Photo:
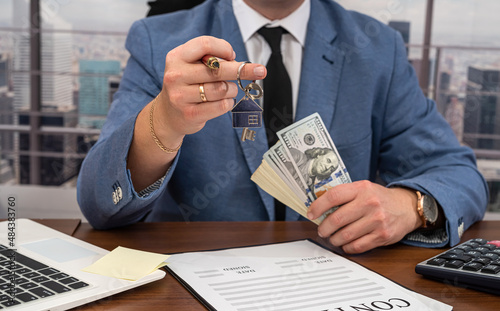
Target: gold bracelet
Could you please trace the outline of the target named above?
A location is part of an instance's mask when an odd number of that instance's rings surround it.
[[[153,101],[150,108],[149,118],[150,132],[152,136],[153,139],[158,147],[165,152],[169,154],[176,153],[181,147],[183,141],[174,149],[172,149],[165,147],[157,137],[154,130],[153,123],[153,114],[154,108],[157,98],[157,96]]]

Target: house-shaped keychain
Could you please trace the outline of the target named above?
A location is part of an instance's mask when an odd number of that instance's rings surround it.
[[[260,105],[248,98],[246,99],[244,98],[232,108],[232,113],[233,127],[237,128],[262,127],[262,114],[263,110]]]
[[[245,93],[242,99],[235,105],[233,107],[231,111],[232,117],[233,128],[244,128],[241,138],[242,141],[255,139],[255,131],[248,129],[251,128],[257,128],[262,127],[262,114],[263,108],[253,100],[262,97],[263,93],[262,88],[254,81],[243,88],[243,87],[239,78],[239,73],[242,67],[241,65],[238,74],[238,83],[240,87]],[[251,94],[250,91],[256,91],[258,94]]]

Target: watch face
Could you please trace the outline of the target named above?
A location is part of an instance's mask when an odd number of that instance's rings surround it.
[[[427,195],[424,195],[423,202],[423,212],[428,221],[428,222],[433,223],[437,220],[438,214],[438,209],[436,201],[431,197]]]

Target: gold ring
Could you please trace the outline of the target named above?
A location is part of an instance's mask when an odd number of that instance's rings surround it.
[[[208,101],[206,96],[203,83],[200,83],[199,86],[200,97],[202,102],[206,102]]]

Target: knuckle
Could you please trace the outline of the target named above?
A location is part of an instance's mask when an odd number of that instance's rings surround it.
[[[227,85],[224,81],[220,81],[216,83],[214,83],[214,92],[215,96],[220,97],[225,97],[225,94],[226,96],[228,89],[227,90]]]
[[[386,214],[382,211],[378,211],[373,214],[373,221],[374,221],[380,226],[385,226],[386,220],[387,219]]]
[[[243,67],[241,71],[241,76],[244,77],[248,77],[252,75],[253,67],[253,65],[249,63],[244,66]]]
[[[353,239],[353,235],[351,231],[346,229],[345,229],[340,232],[341,236],[344,241],[351,241]]]
[[[179,58],[179,53],[178,49],[173,49],[166,54],[165,59],[165,71],[172,70],[170,69],[176,68],[179,62],[178,60]]]
[[[368,190],[372,188],[373,184],[370,181],[366,180],[362,180],[358,182],[357,183],[360,188]]]
[[[222,80],[222,70],[220,69],[218,70],[211,70],[209,71],[212,77],[212,79],[217,81],[218,80]]]
[[[180,77],[182,74],[182,72],[175,70],[167,70],[164,75],[164,83],[167,85],[171,85],[177,81]]]
[[[365,200],[367,206],[369,206],[373,208],[381,207],[382,206],[382,202],[381,202],[380,198],[376,197],[377,196],[373,196]]]
[[[338,196],[338,194],[335,188],[331,188],[325,193],[327,201],[331,203],[336,201]]]
[[[166,66],[168,67],[170,64],[175,63],[174,59],[176,58],[177,54],[177,49],[173,49],[168,52],[165,57]]]
[[[211,41],[209,36],[202,36],[200,37],[200,41],[201,49],[203,49],[205,51],[210,49],[211,45]]]
[[[379,236],[384,242],[390,240],[392,237],[392,233],[390,229],[386,228],[385,228],[380,231]]]
[[[364,248],[360,243],[355,241],[356,242],[353,242],[344,247],[344,251],[345,251],[348,253],[352,253],[356,254],[364,252]]]
[[[338,226],[343,223],[344,218],[340,212],[338,211],[337,211],[333,213],[326,219],[329,219],[330,223],[335,226]]]

